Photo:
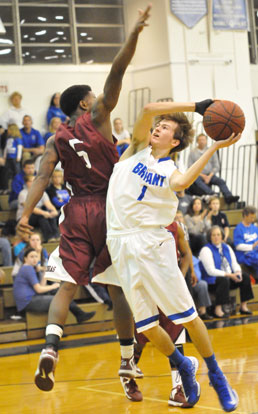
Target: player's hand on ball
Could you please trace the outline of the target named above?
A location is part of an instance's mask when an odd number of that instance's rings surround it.
[[[214,101],[211,99],[208,99],[198,102],[195,103],[195,112],[199,113],[200,115],[204,115],[205,112],[208,107],[212,104],[213,104]]]
[[[236,135],[234,132],[230,137],[224,140],[217,141],[213,144],[219,149],[220,148],[228,147],[234,144],[238,141],[240,140],[242,134],[240,133]]]

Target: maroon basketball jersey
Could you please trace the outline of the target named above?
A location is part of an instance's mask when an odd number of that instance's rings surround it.
[[[62,167],[64,170],[64,179],[67,187],[70,191],[71,195],[81,196],[83,195],[106,194],[108,186],[109,179],[112,173],[114,164],[118,161],[118,155],[116,145],[105,139],[99,131],[95,127],[92,122],[90,113],[85,113],[77,119],[74,128],[64,123],[59,127],[56,133],[55,140],[55,145],[58,152]]]

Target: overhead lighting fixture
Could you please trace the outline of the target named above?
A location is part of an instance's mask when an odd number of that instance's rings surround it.
[[[37,39],[34,37],[30,37],[29,40],[34,41]]]
[[[55,19],[58,20],[62,20],[65,18],[62,16],[55,16]]]
[[[87,40],[93,40],[93,37],[87,37]]]
[[[0,55],[6,55],[10,53],[11,53],[11,49],[9,48],[10,49],[6,49],[0,50]]]
[[[80,36],[84,37],[88,35],[87,34],[86,32],[82,32],[81,31]]]
[[[94,63],[94,60],[92,59],[87,61],[86,60],[86,64],[90,64]]]
[[[9,39],[4,39],[0,38],[0,43],[5,44],[13,44],[13,41]]]
[[[58,53],[63,53],[66,51],[63,49],[55,49],[55,52]]]
[[[22,19],[20,23],[21,25],[25,23],[25,19]]]
[[[37,19],[43,22],[47,21],[47,18],[40,16],[38,16]]]
[[[59,35],[64,35],[64,32],[62,31],[57,31],[56,33]]]
[[[26,34],[22,37],[25,39],[29,37],[29,36],[30,35]]]
[[[52,55],[54,56],[45,56],[44,59],[47,60],[56,59],[59,57],[56,55]]]
[[[42,30],[34,33],[36,34],[34,35],[40,36],[45,34],[48,32],[46,30]]]
[[[50,39],[50,41],[48,42],[52,43],[59,40],[59,37],[57,37]]]

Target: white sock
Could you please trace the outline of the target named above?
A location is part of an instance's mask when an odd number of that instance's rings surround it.
[[[129,359],[133,356],[134,352],[134,345],[120,345],[120,350],[122,358]]]

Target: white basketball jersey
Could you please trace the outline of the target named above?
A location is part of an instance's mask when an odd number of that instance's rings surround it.
[[[169,184],[169,180],[176,167],[170,157],[155,159],[151,154],[151,147],[146,147],[145,149],[126,159],[115,164],[114,169],[109,182],[109,186],[107,196],[107,229],[109,235],[112,231],[131,230],[139,228],[163,226],[165,227],[173,222],[176,212],[178,204],[178,200],[175,194],[171,189]]]

